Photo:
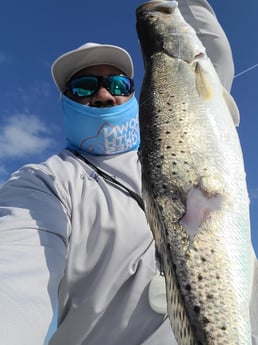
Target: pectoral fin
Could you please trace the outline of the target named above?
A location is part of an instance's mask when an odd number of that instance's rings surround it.
[[[214,97],[214,93],[216,93],[216,91],[214,91],[214,86],[212,82],[211,83],[210,74],[208,70],[207,72],[207,65],[198,63],[197,63],[195,68],[196,88],[201,98],[208,101],[213,97]],[[229,92],[223,87],[222,88],[223,96],[233,120],[235,126],[239,126],[240,120],[240,116],[238,108],[233,98]],[[221,86],[219,86],[219,91],[221,90]],[[218,78],[218,83],[220,83],[219,80]]]
[[[206,100],[208,100],[212,98],[214,93],[213,90],[212,86],[209,79],[209,75],[207,72],[206,74],[203,68],[202,69],[199,63],[197,63],[196,66],[195,70],[196,82],[196,88],[200,96],[201,97]]]

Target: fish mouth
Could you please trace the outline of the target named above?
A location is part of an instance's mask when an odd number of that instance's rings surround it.
[[[150,56],[158,52],[164,53],[173,58],[184,61],[189,64],[196,63],[202,58],[207,57],[205,48],[197,36],[195,31],[184,19],[179,10],[177,1],[163,0],[162,1],[155,0],[146,2],[139,6],[136,11],[137,17],[137,29],[143,52]]]
[[[178,7],[178,2],[176,1],[168,1],[160,0],[162,1],[154,0],[153,1],[149,1],[144,3],[138,7],[137,12],[139,11],[154,10],[161,13],[170,14],[174,11],[174,9]]]

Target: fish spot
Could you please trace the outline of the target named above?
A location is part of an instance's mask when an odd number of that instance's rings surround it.
[[[171,134],[171,132],[170,131],[166,131],[166,134]]]
[[[209,300],[213,299],[214,296],[211,294],[207,294],[207,299],[211,299]]]
[[[222,326],[221,329],[222,330],[226,331],[224,330],[226,330],[226,326]]]
[[[163,211],[163,207],[160,205],[158,205],[159,210],[162,212]]]
[[[203,317],[203,321],[204,325],[206,325],[210,323],[209,319],[207,317]]]
[[[206,262],[207,261],[206,258],[202,257],[201,256],[201,260],[202,262]]]
[[[201,281],[203,280],[203,277],[200,273],[198,276],[198,280]]]
[[[191,291],[191,285],[189,284],[188,283],[185,287],[185,288],[187,291]]]
[[[171,147],[172,146],[168,145],[167,144],[166,149],[171,149]]]
[[[200,307],[198,306],[194,306],[194,308],[193,309],[196,314],[200,314]]]

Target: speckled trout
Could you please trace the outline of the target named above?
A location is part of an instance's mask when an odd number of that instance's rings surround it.
[[[143,196],[148,220],[161,258],[165,277],[169,318],[179,345],[251,345],[248,293],[250,231],[249,218],[249,202],[242,153],[238,135],[235,126],[238,121],[238,113],[236,105],[230,95],[225,92],[213,66],[194,30],[184,20],[175,1],[150,1],[137,8],[137,30],[143,56],[145,71],[140,98],[140,120],[141,142],[139,154],[142,165]]]

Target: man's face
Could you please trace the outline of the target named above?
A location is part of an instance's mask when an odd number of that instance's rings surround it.
[[[94,107],[109,107],[113,106],[120,105],[128,101],[132,95],[126,96],[115,96],[110,93],[105,87],[101,85],[95,94],[89,97],[80,97],[73,95],[68,89],[66,96],[79,103]],[[88,67],[76,73],[72,78],[73,79],[79,77],[88,75],[97,76],[106,76],[112,74],[119,75],[124,74],[118,68],[108,65],[99,65],[95,66]]]

